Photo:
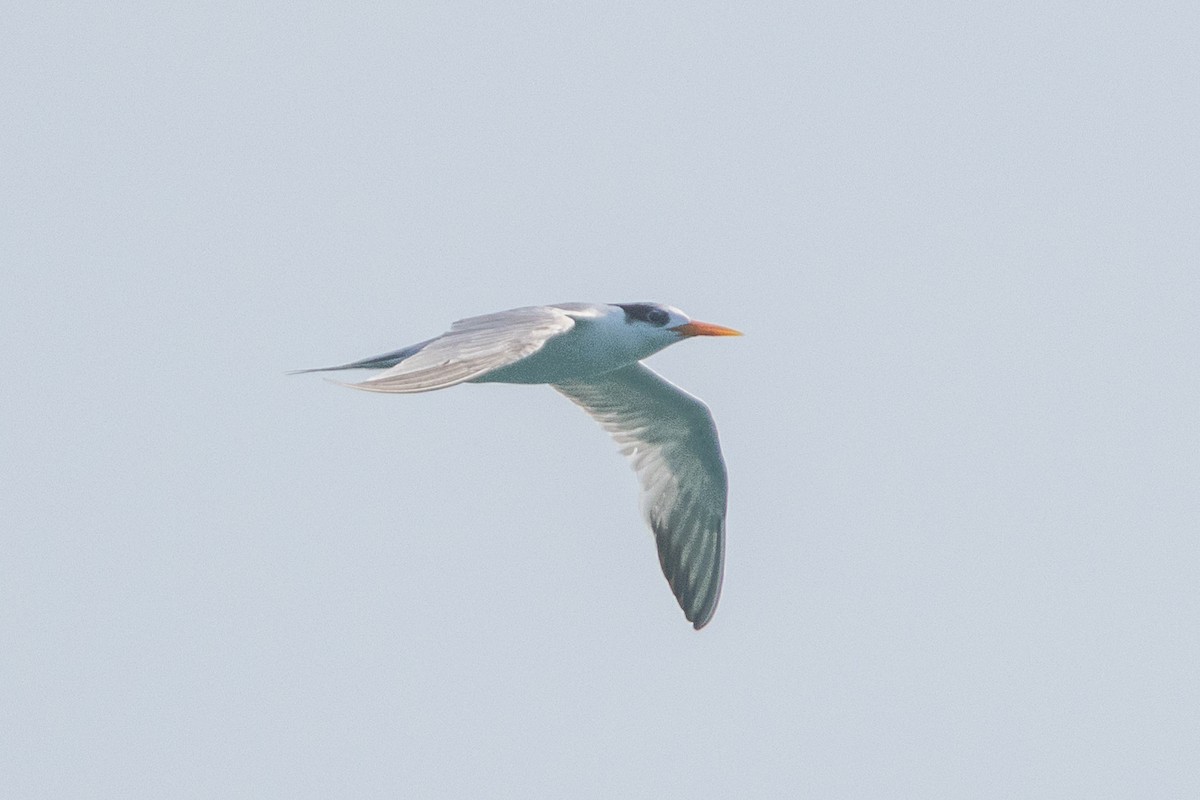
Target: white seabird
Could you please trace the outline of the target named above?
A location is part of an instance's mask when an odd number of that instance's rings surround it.
[[[308,372],[356,369],[381,369],[381,374],[348,386],[373,392],[410,393],[438,390],[465,382],[486,383],[548,384],[584,409],[612,435],[635,468],[642,486],[641,507],[654,535],[663,572],[687,619],[699,630],[711,620],[718,601],[723,575],[727,479],[715,424],[706,405],[639,362],[674,343],[693,336],[737,336],[738,330],[692,320],[676,307],[651,303],[614,304],[567,303],[521,308],[460,320],[442,335],[393,352],[337,366],[297,371]]]

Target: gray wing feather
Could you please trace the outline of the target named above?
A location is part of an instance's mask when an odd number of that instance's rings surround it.
[[[288,371],[289,375],[358,369],[384,369],[392,367],[424,348],[433,341],[432,339],[383,354],[335,366]]]
[[[655,534],[661,567],[688,620],[699,630],[711,619],[718,601],[723,574],[727,478],[715,425],[707,405],[638,363],[585,382],[563,384],[553,387],[591,414],[614,438],[635,468],[642,486],[642,510]]]
[[[393,393],[415,393],[445,388],[479,377],[499,368],[516,362],[541,349],[548,340],[573,328],[575,319],[560,309],[548,306],[517,309],[461,320],[453,324],[450,331],[431,341],[412,355],[379,375],[364,381],[346,385],[369,391]]]

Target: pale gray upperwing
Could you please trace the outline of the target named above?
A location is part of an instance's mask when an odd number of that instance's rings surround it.
[[[572,309],[571,313],[555,306],[538,306],[517,309],[465,319],[454,323],[448,332],[431,341],[415,353],[379,375],[364,381],[347,385],[363,390],[393,393],[412,393],[436,390],[462,383],[523,359],[541,349],[548,340],[571,330],[575,324],[574,317],[584,316],[583,312]]]
[[[719,598],[723,573],[727,478],[715,424],[706,405],[638,362],[586,381],[555,385],[556,389],[584,409],[611,434],[635,468],[642,486],[642,510],[655,536],[662,569],[688,620],[699,630],[711,619]]]

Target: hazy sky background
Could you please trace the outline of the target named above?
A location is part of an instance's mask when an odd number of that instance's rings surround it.
[[[11,798],[646,797],[1063,798],[1200,796],[1200,9],[1195,3],[453,4],[228,4],[10,4],[0,36],[0,353],[0,525],[0,796]],[[454,319],[511,306],[566,301],[664,301],[748,336],[688,342],[654,357],[651,365],[711,404],[732,476],[723,603],[709,628],[694,633],[672,599],[637,508],[636,478],[595,423],[547,387],[470,386],[410,397],[366,395],[282,372],[370,355],[438,334]]]

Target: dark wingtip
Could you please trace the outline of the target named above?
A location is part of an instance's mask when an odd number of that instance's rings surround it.
[[[333,366],[325,367],[300,369],[287,371],[285,375],[292,375],[316,373],[320,372],[337,371],[356,368],[356,364],[350,364],[346,365]]]
[[[715,613],[715,603],[712,608],[706,609],[701,609],[699,617],[694,617],[690,614],[687,614],[688,621],[692,623],[694,629],[699,631],[710,623]]]

